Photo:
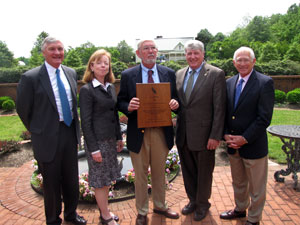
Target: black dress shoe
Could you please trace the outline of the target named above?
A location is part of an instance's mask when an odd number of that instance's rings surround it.
[[[64,221],[70,222],[76,225],[78,224],[79,225],[84,224],[85,225],[87,222],[83,217],[78,215],[77,213],[76,216],[74,219],[70,220],[66,220]]]
[[[203,220],[206,216],[208,211],[207,209],[202,209],[198,210],[198,208],[194,213],[194,219],[195,221],[199,221]]]
[[[220,218],[223,219],[232,219],[246,217],[246,211],[241,211],[241,212],[233,210],[228,210],[230,211],[222,212],[224,213],[220,214]]]
[[[187,215],[195,211],[196,207],[196,204],[191,202],[188,203],[188,204],[184,206],[181,212],[183,215]]]
[[[145,215],[146,216],[139,214],[138,215],[136,219],[136,224],[134,225],[147,225],[147,216]]]
[[[249,221],[246,221],[245,225],[259,225],[261,223],[257,222],[253,223]]]

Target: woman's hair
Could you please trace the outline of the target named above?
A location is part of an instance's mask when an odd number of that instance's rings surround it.
[[[105,50],[104,49],[100,49],[100,50],[95,51],[91,56],[89,60],[87,65],[86,70],[82,79],[83,83],[87,83],[91,81],[95,78],[94,72],[91,69],[91,64],[98,61],[99,60],[104,56],[107,56],[109,60],[109,70],[107,74],[104,79],[104,82],[114,83],[115,82],[115,78],[113,72],[112,73],[111,58],[111,54]]]

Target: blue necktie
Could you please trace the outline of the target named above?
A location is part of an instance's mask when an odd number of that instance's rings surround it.
[[[60,77],[60,70],[58,69],[56,70],[57,84],[59,92],[59,94],[61,102],[62,109],[64,122],[67,126],[70,126],[72,122],[72,117],[70,107],[68,100],[66,91],[63,83]]]
[[[242,89],[242,85],[244,81],[245,80],[241,79],[240,80],[236,88],[235,95],[234,109],[235,108],[236,108],[238,102]]]

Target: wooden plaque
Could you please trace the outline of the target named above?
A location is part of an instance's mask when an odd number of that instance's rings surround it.
[[[136,83],[136,91],[137,97],[140,101],[140,106],[137,112],[138,124],[138,128],[140,128],[170,126],[172,125],[171,110],[169,104],[171,98],[170,83]]]

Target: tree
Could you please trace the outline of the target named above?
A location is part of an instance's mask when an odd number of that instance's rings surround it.
[[[81,47],[76,47],[75,50],[78,54],[81,59],[83,65],[86,65],[88,62],[90,57],[95,51],[99,49],[100,48],[98,48],[92,43],[88,41],[89,42],[87,42],[83,44],[79,46]]]
[[[82,62],[80,57],[78,53],[75,49],[71,49],[67,54],[67,55],[64,61],[64,64],[70,67],[78,67],[82,66]]]
[[[49,36],[49,34],[43,31],[38,35],[38,36],[36,41],[35,41],[32,51],[31,49],[31,54],[34,49],[35,51],[36,49],[37,53],[41,53],[42,52],[41,48],[42,46],[42,42],[43,42],[45,38]]]
[[[134,61],[134,56],[135,56],[133,48],[128,45],[125,40],[124,40],[119,43],[118,42],[117,48],[120,54],[119,59],[121,61],[127,63]]]
[[[289,48],[284,57],[284,59],[289,60],[296,61],[300,62],[300,44],[295,42],[292,44],[291,44]]]
[[[0,67],[10,68],[15,66],[17,65],[17,61],[14,59],[14,55],[13,54],[8,48],[5,42],[0,41]]]
[[[255,16],[246,27],[247,34],[247,38],[249,42],[255,41],[264,42],[269,41],[270,37],[270,27],[268,22],[268,18],[260,16]]]
[[[280,57],[276,48],[275,44],[271,43],[272,42],[268,42],[262,46],[261,53],[260,57],[258,58],[260,62],[268,62],[272,60],[279,60],[280,58]]]
[[[29,59],[29,66],[34,67],[36,67],[40,65],[44,62],[44,58],[41,52],[40,54],[38,51],[38,49],[33,49],[31,52],[31,57]]]
[[[197,35],[196,40],[198,40],[202,42],[206,47],[207,45],[207,44],[213,40],[213,35],[206,29],[201,29],[199,33]]]

